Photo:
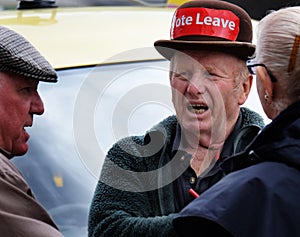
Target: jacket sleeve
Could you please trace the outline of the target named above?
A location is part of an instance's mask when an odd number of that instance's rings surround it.
[[[126,148],[122,147],[124,145],[128,146],[129,141],[116,144],[109,152],[102,167],[101,176],[96,188],[90,209],[89,218],[89,237],[112,236],[128,236],[132,237],[137,236],[176,236],[172,223],[174,214],[166,215],[162,215],[158,206],[158,199],[157,190],[144,190],[143,187],[147,186],[147,182],[151,187],[151,182],[155,182],[154,178],[152,180],[141,175],[148,165],[143,165],[145,159],[143,154],[134,147],[127,147],[130,151],[134,151],[135,155],[129,155],[125,152]]]

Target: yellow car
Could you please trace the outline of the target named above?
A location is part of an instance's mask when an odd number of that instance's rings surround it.
[[[130,1],[128,6],[107,6],[108,3],[117,1],[102,1],[105,6],[62,8],[53,1],[32,0],[19,2],[19,10],[10,10],[0,11],[0,24],[16,31],[24,36],[45,56],[58,72],[58,83],[52,85],[40,83],[39,88],[41,96],[45,104],[45,115],[36,118],[30,132],[31,136],[28,153],[23,157],[14,158],[13,162],[18,166],[31,186],[37,198],[46,208],[52,216],[65,237],[87,237],[87,222],[89,207],[106,152],[117,140],[130,134],[141,134],[166,117],[174,112],[168,78],[169,62],[162,58],[152,46],[157,39],[168,39],[171,20],[175,8],[167,6],[164,1],[154,0],[148,2],[138,1]],[[258,108],[254,98],[247,103],[255,110]],[[119,2],[125,5],[125,0]]]

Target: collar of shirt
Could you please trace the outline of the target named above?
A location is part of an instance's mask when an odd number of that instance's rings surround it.
[[[4,149],[0,147],[0,153],[2,154],[9,159],[11,159],[13,157],[11,153],[10,153]]]
[[[241,127],[242,123],[242,113],[240,112],[238,119],[232,131],[226,140],[223,146],[222,151],[220,155],[220,158],[230,156],[228,155],[232,155],[233,151],[233,148],[234,140],[238,132]],[[183,138],[184,140],[184,136],[182,136],[182,131],[181,127],[179,123],[177,123],[176,129],[176,133],[172,148],[172,155],[174,156],[179,150],[182,151],[185,156],[187,155],[187,152],[183,152],[185,151],[181,147],[181,143]]]

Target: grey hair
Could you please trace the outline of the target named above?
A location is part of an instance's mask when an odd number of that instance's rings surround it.
[[[276,97],[274,98],[274,106],[281,111],[288,106],[292,102],[300,99],[300,51],[297,47],[293,50],[295,40],[300,36],[300,7],[287,7],[271,13],[263,18],[259,23],[257,27],[256,59],[258,63],[264,63],[274,75],[278,81],[278,85],[281,89],[282,95],[284,95],[285,99]],[[291,60],[293,65],[289,64]],[[290,66],[292,66],[290,70]]]
[[[249,73],[248,69],[244,60],[240,59],[238,59],[238,70],[237,74],[235,78],[235,83],[234,92],[240,91],[238,90],[243,88],[242,87],[242,86],[245,81],[248,80]]]

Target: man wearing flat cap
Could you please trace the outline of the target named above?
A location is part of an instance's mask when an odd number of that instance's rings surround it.
[[[26,127],[31,127],[33,123],[33,116],[43,114],[44,110],[43,103],[37,91],[39,81],[52,82],[57,82],[57,75],[53,68],[27,40],[15,32],[9,29],[0,26],[0,112],[1,116],[0,125],[0,235],[17,237],[21,236],[40,237],[63,237],[57,227],[47,212],[37,201],[33,195],[29,186],[19,171],[10,160],[12,157],[24,155],[28,149],[28,143],[29,135],[26,131]]]
[[[195,198],[209,188],[224,176],[228,171],[221,168],[220,163],[227,157],[244,149],[264,125],[263,120],[257,113],[241,106],[247,99],[252,83],[252,77],[247,68],[246,61],[254,52],[255,48],[252,42],[252,26],[250,17],[244,10],[237,6],[224,1],[208,0],[198,0],[185,3],[177,8],[174,14],[171,25],[170,40],[159,40],[154,43],[156,50],[170,61],[170,69],[169,78],[172,91],[172,100],[177,114],[167,118],[141,136],[134,136],[125,138],[116,143],[109,151],[104,162],[100,177],[91,206],[89,220],[89,237],[110,236],[176,236],[172,223],[173,217]]]

